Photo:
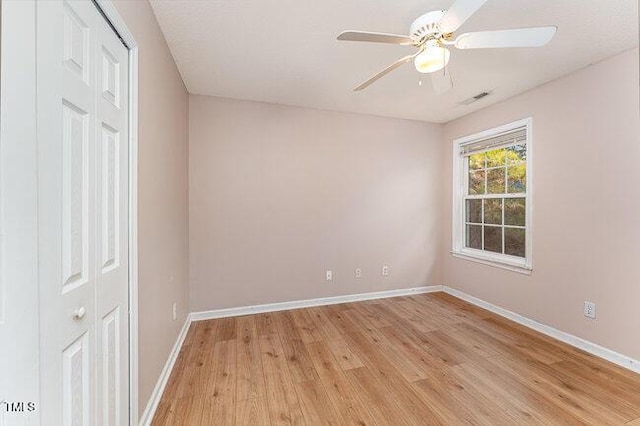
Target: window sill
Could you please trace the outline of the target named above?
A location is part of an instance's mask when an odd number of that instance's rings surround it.
[[[453,250],[450,252],[453,257],[477,263],[522,274],[529,275],[532,273],[532,267],[525,264],[525,262],[511,261],[507,259],[498,258],[493,256],[485,256],[481,254],[471,253],[467,251],[459,251]]]

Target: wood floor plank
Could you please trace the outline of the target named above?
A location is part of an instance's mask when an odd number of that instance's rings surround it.
[[[625,424],[625,418],[604,406],[584,391],[571,384],[555,378],[552,374],[543,370],[544,363],[531,359],[526,360],[516,359],[509,356],[502,356],[489,359],[494,363],[499,364],[511,374],[527,378],[538,393],[554,395],[554,399],[562,409],[581,419],[581,421],[596,424]]]
[[[385,425],[414,425],[414,419],[407,416],[404,409],[395,395],[389,395],[389,393],[374,375],[366,366],[360,368],[352,369],[345,372],[356,392],[367,408],[369,412],[375,419],[377,423]]]
[[[428,405],[420,396],[413,392],[409,382],[403,377],[402,373],[397,367],[396,361],[391,353],[385,353],[381,350],[384,346],[376,347],[374,342],[360,332],[360,328],[355,325],[348,331],[346,339],[354,348],[366,365],[369,372],[372,376],[367,381],[375,379],[384,384],[384,392],[388,398],[395,400],[395,404],[403,410],[405,418],[417,423],[422,419],[430,419],[431,424],[439,423],[436,416],[430,409]],[[364,387],[368,385],[361,380],[362,369],[354,369],[347,372],[360,371],[352,376]],[[377,387],[382,387],[379,383]]]
[[[237,400],[240,401],[262,397],[266,394],[259,341],[255,316],[244,316],[237,319],[238,338],[236,342],[237,362]]]
[[[342,425],[345,423],[341,416],[336,410],[330,401],[320,380],[311,380],[295,384],[296,389],[300,400],[304,420],[307,425]]]
[[[551,398],[535,389],[535,382],[532,382],[525,377],[511,375],[503,368],[499,362],[495,363],[488,359],[481,362],[477,362],[473,364],[465,364],[456,368],[462,370],[460,374],[473,377],[477,387],[490,388],[495,396],[496,404],[505,399],[514,408],[506,408],[516,417],[526,424],[539,420],[538,424],[581,424],[580,419],[563,409]]]
[[[451,368],[452,374],[461,386],[474,397],[466,400],[470,406],[476,407],[475,411],[479,411],[479,407],[486,407],[489,411],[488,419],[493,419],[498,423],[529,424],[548,424],[551,420],[517,398],[515,394],[519,389],[515,387],[508,389],[503,388],[498,380],[489,380],[486,372],[478,367],[478,363],[465,363]],[[481,398],[476,397],[481,394],[485,401],[480,404]]]
[[[549,345],[549,338],[540,334],[529,333],[528,328],[525,333],[524,327],[514,323],[510,323],[504,324],[496,319],[492,318],[484,319],[482,330],[504,341],[514,348],[521,352],[523,356],[530,357],[546,364],[552,364],[561,361],[564,355],[558,348]]]
[[[640,409],[640,392],[637,381],[628,380],[628,372],[624,375],[624,371],[616,372],[619,374],[613,374],[600,366],[601,363],[587,362],[571,358],[569,358],[554,365],[556,368],[560,368],[565,372],[577,375],[589,382],[589,387],[606,390],[609,394],[617,396],[631,405]]]
[[[187,343],[186,347],[189,348],[188,357],[186,361],[188,366],[202,366],[208,356],[208,352],[212,349],[216,341],[215,336],[220,322],[216,320],[209,320],[205,321],[197,321],[192,323],[186,338]]]
[[[426,380],[414,383],[425,391],[431,390],[429,401],[435,413],[445,417],[444,424],[458,424],[467,422],[473,424],[512,424],[516,423],[503,404],[508,404],[508,400],[495,401],[489,389],[478,389],[469,377],[460,373],[461,365],[442,368],[439,374]],[[439,406],[434,406],[435,401],[440,400]],[[438,398],[432,397],[437,394]]]
[[[212,369],[206,367],[192,366],[188,366],[182,369],[178,375],[179,381],[172,396],[172,399],[186,398],[194,396],[207,394],[209,384],[209,375]]]
[[[384,354],[394,365],[395,369],[401,374],[406,381],[410,382],[420,380],[428,377],[428,373],[416,359],[404,351],[402,347],[395,345],[387,339],[382,330],[376,328],[368,322],[368,318],[359,315],[357,311],[344,312],[354,323],[360,331],[358,334],[367,339],[368,345]]]
[[[271,334],[269,335],[259,336],[262,362],[265,382],[268,407],[270,420],[272,425],[304,425],[300,404],[290,373],[280,339],[277,334]]]
[[[305,381],[317,379],[317,374],[307,352],[306,347],[299,333],[293,316],[291,311],[283,311],[274,316],[282,345],[286,361],[291,373],[292,380],[297,383]]]
[[[212,397],[207,395],[197,395],[183,398],[179,398],[172,401],[168,410],[163,418],[155,417],[152,423],[153,426],[173,426],[177,425],[204,426],[223,423],[218,423],[220,420],[216,413],[216,405],[213,401]]]
[[[235,340],[237,336],[237,317],[232,317],[230,318],[224,318],[220,319],[218,325],[214,339],[217,342],[222,341]]]
[[[151,426],[164,426],[168,424],[172,415],[171,410],[172,400],[164,399],[158,404],[153,420],[152,418]]]
[[[208,381],[207,394],[210,398],[204,400],[205,404],[210,404],[210,424],[235,424],[235,414],[237,374],[236,369],[237,364],[236,349],[236,340],[224,340],[216,343],[212,355],[215,364]]]
[[[543,366],[544,371],[554,375],[554,377],[566,383],[570,383],[580,389],[590,390],[594,387],[599,387],[605,391],[599,394],[597,399],[605,405],[628,420],[634,419],[640,416],[640,406],[638,402],[640,395],[640,388],[636,389],[632,394],[622,391],[621,387],[611,386],[609,382],[604,382],[595,380],[583,370],[568,369],[565,360],[548,366]]]
[[[272,313],[264,313],[260,314],[255,314],[256,319],[256,323],[258,335],[260,336],[273,334],[277,334],[277,330],[275,324]]]
[[[173,368],[164,391],[165,394],[172,395],[177,395],[179,392],[180,384],[184,377],[184,373],[186,369],[186,365],[188,364],[190,347],[186,346],[183,346],[180,351]]]
[[[326,343],[332,353],[335,357],[338,363],[343,370],[358,368],[364,366],[362,360],[352,350],[344,339],[342,338],[326,341]]]
[[[461,299],[459,299],[447,293],[441,292],[437,292],[430,295],[429,300],[442,302],[446,305],[448,310],[451,307],[455,308],[455,311],[466,314],[470,317],[472,321],[476,321],[479,319],[484,319],[490,317],[498,317],[497,315],[489,311],[474,305]]]
[[[442,336],[447,336],[445,333],[438,330],[432,331],[429,327],[425,329],[421,329],[415,322],[405,322],[403,323],[398,323],[394,330],[398,339],[403,340],[400,336],[404,335],[404,342],[407,339],[412,340],[419,346],[424,353],[427,359],[419,359],[423,362],[438,362],[447,366],[457,365],[463,362],[471,360],[476,356],[466,349],[459,349],[463,346],[450,343]],[[405,343],[403,345],[406,349],[409,345]]]
[[[383,303],[376,301],[370,301],[357,304],[351,305],[351,308],[359,312],[360,314],[365,316],[368,322],[372,324],[376,328],[380,328],[390,326],[392,325],[392,319],[387,315],[383,309]]]
[[[310,318],[316,325],[317,330],[321,333],[322,338],[328,345],[343,369],[357,368],[363,366],[362,362],[345,341],[343,336],[329,319],[322,307],[313,307],[306,310]]]
[[[446,294],[435,293],[195,322],[191,324],[154,417],[152,425],[314,425],[318,424],[381,425],[477,424],[482,425],[640,425],[640,376],[582,351]]]
[[[411,335],[405,334],[397,327],[385,327],[382,331],[390,343],[394,345],[418,362],[425,373],[425,378],[437,376],[441,370],[447,367],[447,362],[442,361],[442,357],[424,350],[420,345],[418,341],[411,338]]]
[[[308,311],[303,309],[290,310],[291,316],[301,339],[305,343],[319,341],[323,339],[324,337],[321,331],[317,327]]]
[[[312,320],[316,323],[317,327],[323,335],[323,340],[327,341],[338,340],[343,338],[343,336],[329,319],[326,313],[322,307],[312,307],[307,309]]]
[[[329,399],[340,414],[346,425],[355,425],[362,426],[375,424],[374,418],[369,414],[369,410],[362,403],[341,367],[339,362],[326,343],[321,341],[308,344],[308,349],[319,376],[319,379],[327,390]]]
[[[430,406],[433,411],[443,423],[447,425],[468,424],[472,425],[479,424],[491,424],[490,414],[484,410],[484,406],[480,405],[480,411],[475,406],[478,402],[463,386],[456,383],[455,380],[449,378],[443,369],[441,377],[432,377],[412,383],[412,386],[417,389],[419,393],[424,393],[430,395],[429,400]],[[445,371],[449,368],[445,366]]]
[[[413,312],[406,306],[409,301],[409,299],[403,303],[400,301],[390,301],[390,303],[384,304],[379,308],[385,312],[392,325],[396,326],[400,325],[405,326],[410,326],[423,332],[429,332],[439,330],[438,326],[423,315],[422,311],[419,313]]]
[[[267,426],[271,425],[269,414],[267,399],[266,397],[257,397],[257,398],[241,400],[237,401],[236,414],[236,425],[241,426]]]
[[[405,315],[414,320],[424,324],[424,328],[430,328],[431,331],[438,330],[448,333],[456,330],[455,325],[438,315],[432,314],[432,309],[433,309],[428,300],[426,301],[421,298],[415,298],[405,297],[400,300],[392,302],[388,307],[401,308],[405,311]],[[430,315],[425,315],[426,311],[430,313]]]

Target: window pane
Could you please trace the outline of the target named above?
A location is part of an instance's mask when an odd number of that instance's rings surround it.
[[[466,200],[466,207],[465,220],[466,222],[481,223],[482,221],[482,199],[476,199],[472,200]]]
[[[489,151],[485,153],[487,160],[487,167],[492,167],[505,165],[506,161],[506,150],[503,148],[495,150]]]
[[[498,169],[487,170],[487,183],[488,189],[487,193],[493,194],[505,192],[505,168],[498,168]]]
[[[527,161],[526,160],[526,145],[517,145],[506,148],[507,154],[507,160],[508,164],[513,164]]]
[[[485,156],[484,152],[479,154],[474,154],[469,156],[469,169],[472,170],[481,169],[485,168]]]
[[[517,228],[505,228],[505,254],[521,257],[525,257],[525,230]]]
[[[502,225],[502,199],[485,199],[484,212],[484,224],[495,224]]]
[[[522,193],[526,192],[526,164],[508,166],[508,193]]]
[[[482,226],[478,225],[466,225],[466,247],[471,248],[478,249],[482,250]]]
[[[478,194],[485,194],[485,170],[469,172],[469,195]]]
[[[493,252],[502,253],[502,228],[494,226],[484,226],[484,250]]]
[[[505,199],[505,225],[521,226],[525,226],[526,212],[526,202],[525,198],[515,198],[511,199]]]
[[[461,245],[466,248],[496,254],[496,257],[509,256],[524,258],[528,239],[526,224],[528,217],[526,212],[527,176],[527,142],[520,140],[515,146],[497,145],[485,152],[475,152],[471,155],[462,156],[460,164],[467,174],[466,193],[462,194],[462,211],[463,228],[459,230],[464,236]],[[513,143],[514,139],[503,138],[506,144]],[[477,145],[475,149],[482,149],[482,145]]]

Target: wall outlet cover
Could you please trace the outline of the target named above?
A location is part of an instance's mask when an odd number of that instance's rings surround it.
[[[585,301],[584,304],[584,316],[588,318],[595,319],[596,317],[596,307],[595,303],[587,301]]]

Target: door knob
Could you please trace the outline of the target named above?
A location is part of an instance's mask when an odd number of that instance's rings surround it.
[[[73,319],[75,320],[79,320],[83,318],[85,316],[86,312],[86,311],[85,307],[81,307],[77,309],[76,310],[73,315]]]

